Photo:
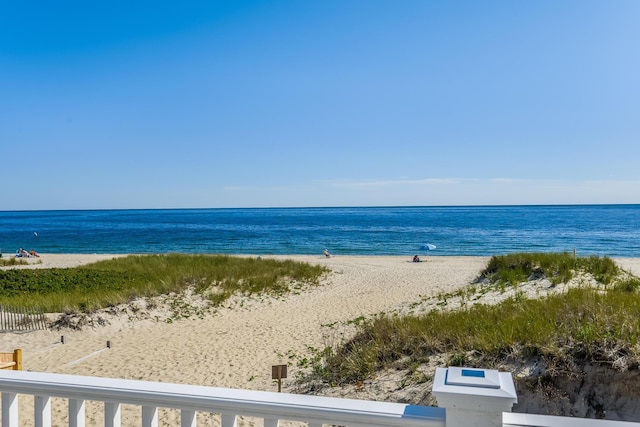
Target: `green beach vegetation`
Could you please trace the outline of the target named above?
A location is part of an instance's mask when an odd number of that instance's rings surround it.
[[[134,255],[97,262],[89,265],[71,268],[29,269],[9,269],[0,271],[0,304],[41,309],[45,312],[87,312],[128,302],[137,297],[149,297],[183,291],[190,287],[216,307],[235,294],[250,295],[260,294],[275,295],[285,294],[301,286],[319,284],[319,279],[327,270],[323,267],[294,261],[214,255],[167,254],[163,255]]]
[[[412,371],[435,355],[448,355],[448,365],[479,365],[491,367],[504,360],[522,360],[532,357],[541,357],[548,366],[564,367],[571,366],[576,358],[604,363],[638,366],[640,362],[640,279],[620,270],[611,259],[599,257],[577,258],[567,253],[557,254],[521,253],[492,257],[476,283],[469,286],[476,294],[519,286],[522,282],[547,278],[552,287],[578,277],[585,277],[585,284],[569,288],[566,292],[535,298],[527,298],[518,293],[497,304],[474,304],[454,310],[431,310],[422,315],[381,314],[369,319],[358,319],[356,336],[346,342],[320,349],[311,349],[313,354],[308,357],[295,356],[300,367],[308,369],[300,381],[315,388],[320,384],[338,385],[355,384],[374,377],[379,371],[392,368]],[[471,361],[469,355],[475,355]]]
[[[517,253],[501,256],[493,256],[485,269],[481,274],[482,277],[501,283],[506,283],[514,286],[525,281],[537,278],[544,277],[550,280],[552,284],[565,283],[572,279],[575,274],[579,272],[591,274],[597,282],[608,284],[621,273],[617,266],[610,258],[593,256],[585,257],[576,257],[568,253]]]

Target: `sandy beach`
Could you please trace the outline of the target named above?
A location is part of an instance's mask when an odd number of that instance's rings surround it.
[[[332,271],[319,286],[279,299],[254,299],[237,303],[201,319],[194,317],[169,323],[162,321],[134,321],[126,317],[110,317],[110,325],[76,331],[66,330],[3,334],[2,349],[23,348],[25,370],[127,378],[273,391],[270,366],[288,362],[280,356],[287,352],[302,353],[309,346],[319,347],[341,338],[334,336],[340,323],[385,311],[419,300],[421,296],[449,292],[469,284],[486,264],[488,257],[430,257],[428,262],[413,263],[406,257],[339,256],[328,258],[320,256],[275,256],[324,265]],[[118,255],[45,255],[37,258],[30,268],[72,267]],[[93,352],[105,349],[107,340],[113,344],[111,348],[97,354]],[[61,344],[61,335],[65,335],[65,345]]]
[[[135,321],[127,314],[109,316],[109,325],[75,331],[69,330],[20,333],[2,333],[0,351],[11,351],[15,348],[23,348],[24,370],[204,385],[235,388],[274,391],[276,387],[271,378],[271,365],[289,363],[285,353],[304,354],[308,346],[319,347],[339,342],[347,329],[343,324],[360,316],[366,317],[418,301],[422,297],[451,292],[471,284],[490,257],[429,257],[427,262],[413,263],[406,257],[366,256],[336,256],[329,258],[320,256],[273,256],[327,266],[331,271],[318,286],[278,298],[239,300],[200,319],[196,316],[171,322],[157,320]],[[72,267],[119,255],[64,255],[42,254],[40,258],[28,259],[34,263],[26,268]],[[640,259],[615,259],[619,266],[640,276]],[[292,379],[283,383],[283,391],[291,391]],[[295,377],[295,367],[290,367],[289,378]],[[63,334],[65,343],[60,343]]]

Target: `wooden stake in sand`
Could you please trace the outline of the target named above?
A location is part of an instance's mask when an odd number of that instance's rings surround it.
[[[282,379],[287,377],[287,366],[286,364],[284,365],[273,365],[272,368],[272,379],[274,379],[278,381],[278,392],[281,392]]]

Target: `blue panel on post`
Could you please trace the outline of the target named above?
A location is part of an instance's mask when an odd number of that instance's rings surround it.
[[[485,374],[484,370],[478,370],[462,369],[460,374],[464,377],[469,377],[484,378]]]
[[[445,385],[455,386],[488,388],[499,389],[501,386],[499,372],[496,370],[476,369],[456,367],[448,367],[445,377]]]
[[[426,406],[411,405],[407,405],[403,414],[402,413],[402,418],[416,418],[427,419],[444,420],[446,412],[445,408]]]

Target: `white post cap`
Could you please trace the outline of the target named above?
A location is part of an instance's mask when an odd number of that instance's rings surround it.
[[[495,427],[502,426],[502,412],[510,412],[513,404],[518,402],[512,377],[510,373],[474,368],[449,367],[447,368],[437,368],[432,391],[440,407],[446,408],[446,427],[470,426],[479,427]]]

